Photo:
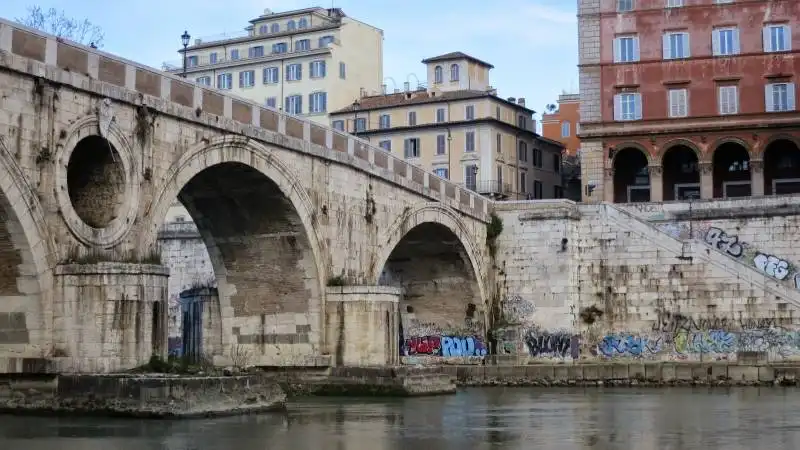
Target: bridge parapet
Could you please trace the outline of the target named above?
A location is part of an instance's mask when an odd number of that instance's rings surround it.
[[[343,164],[386,180],[429,199],[440,202],[476,219],[488,222],[489,200],[392,155],[362,139],[256,103],[135,62],[38,31],[0,18],[0,68],[19,72],[117,101],[146,107],[172,117],[259,140]]]

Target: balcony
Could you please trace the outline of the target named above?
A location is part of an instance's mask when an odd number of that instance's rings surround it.
[[[266,62],[283,59],[290,57],[310,56],[320,54],[325,54],[331,52],[330,43],[328,46],[315,48],[307,50],[298,50],[276,53],[266,53],[260,56],[252,57],[247,55],[234,59],[224,56],[218,56],[213,60],[207,55],[197,55],[195,59],[187,58],[187,72],[193,72],[207,69],[208,68],[223,68],[253,62]],[[183,60],[173,60],[162,63],[162,70],[167,72],[180,73],[183,69]],[[336,39],[331,44],[340,45],[340,40]]]
[[[459,186],[465,189],[470,190],[479,194],[495,200],[506,200],[512,197],[516,197],[513,192],[510,184],[495,180],[481,180],[474,183],[460,183]]]

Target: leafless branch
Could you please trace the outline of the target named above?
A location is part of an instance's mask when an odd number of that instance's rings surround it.
[[[87,19],[80,19],[68,17],[64,11],[59,11],[54,8],[45,10],[39,6],[31,6],[27,8],[28,14],[26,17],[16,19],[19,23],[62,38],[86,45],[92,45],[97,48],[101,48],[104,38],[104,33],[100,27],[94,24]]]

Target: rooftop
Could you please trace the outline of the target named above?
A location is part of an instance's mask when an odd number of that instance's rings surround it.
[[[403,92],[389,94],[363,97],[358,100],[358,108],[351,105],[336,111],[330,113],[331,115],[357,111],[371,110],[404,106],[434,103],[458,100],[464,100],[482,98],[490,98],[508,105],[513,106],[519,110],[523,110],[532,114],[536,112],[521,105],[501,98],[491,92],[472,90],[461,90],[455,91],[435,92],[424,90],[419,90],[415,91]]]
[[[459,51],[456,51],[425,59],[421,62],[424,64],[427,64],[435,62],[443,62],[461,59],[466,59],[493,70],[494,66],[484,61],[471,56]]]

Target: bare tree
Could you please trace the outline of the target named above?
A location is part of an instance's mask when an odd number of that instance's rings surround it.
[[[28,15],[23,18],[16,18],[17,22],[32,28],[66,39],[82,44],[91,46],[97,48],[102,47],[102,43],[104,39],[104,34],[102,30],[99,26],[95,25],[87,19],[80,19],[68,17],[64,11],[59,11],[54,8],[45,10],[38,6],[31,6],[27,8]]]

